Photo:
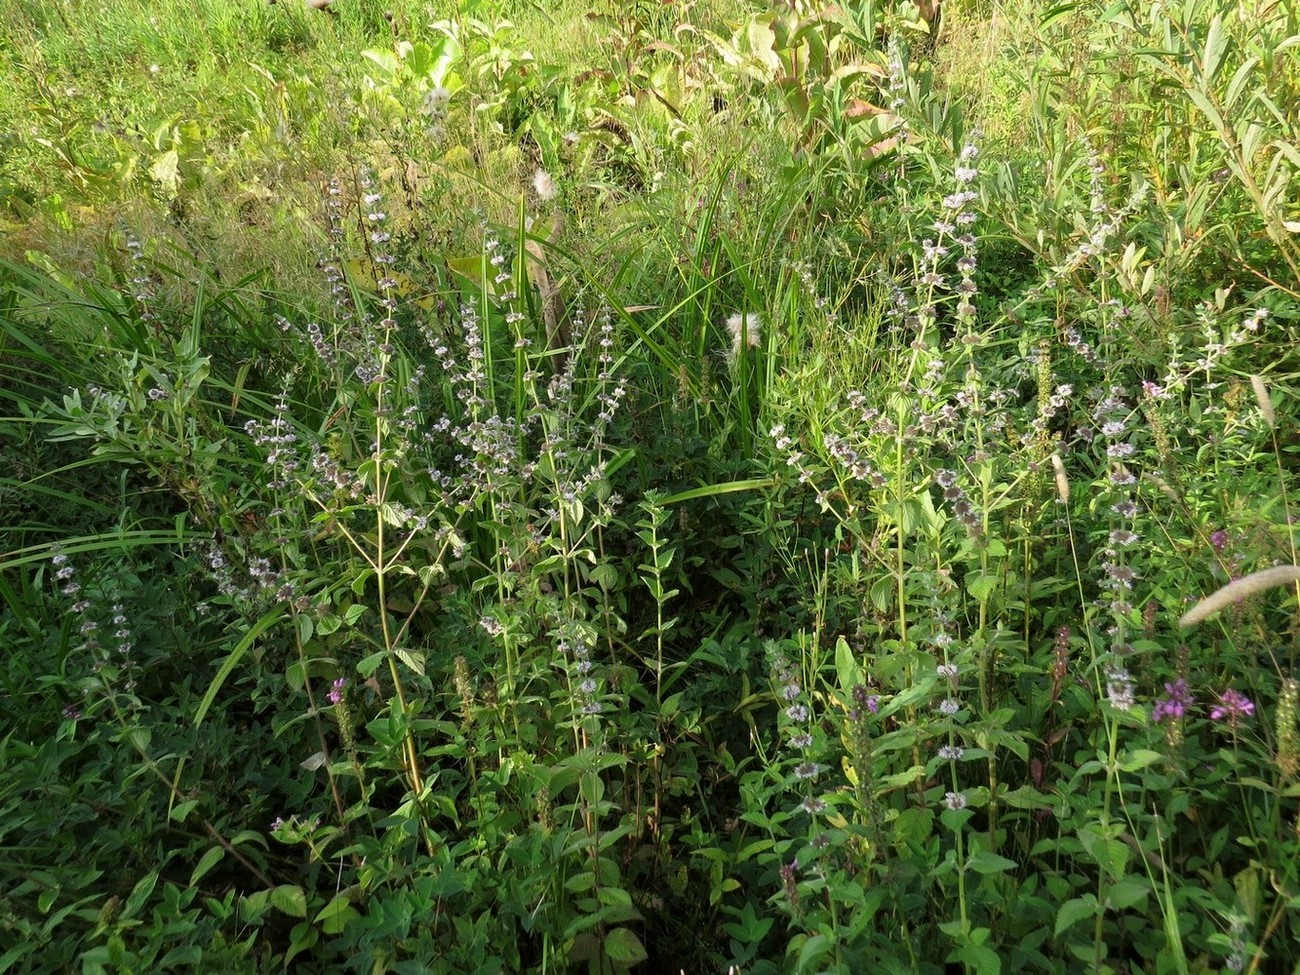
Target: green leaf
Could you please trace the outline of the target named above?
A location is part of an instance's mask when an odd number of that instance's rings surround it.
[[[196,727],[202,723],[217,694],[230,674],[248,650],[262,633],[269,629],[283,617],[283,610],[277,607],[266,613],[256,622],[236,645],[218,670],[217,674],[209,686],[195,714],[193,722]]]
[[[1088,893],[1081,897],[1069,900],[1062,904],[1058,912],[1054,934],[1057,938],[1065,931],[1082,920],[1095,917],[1100,909],[1095,894]]]
[[[847,698],[852,689],[863,682],[862,670],[854,658],[852,651],[844,637],[839,636],[836,643],[836,671],[840,689]]]
[[[819,934],[807,939],[800,950],[797,970],[802,972],[810,969],[816,959],[828,953],[834,945],[826,935]]]
[[[616,928],[609,931],[604,940],[603,949],[606,956],[612,961],[620,965],[631,966],[646,960],[648,955],[640,940],[634,932],[626,928]]]
[[[617,567],[609,561],[591,569],[588,575],[589,580],[607,591],[617,587],[619,579],[619,573]]]
[[[1018,865],[1015,861],[991,852],[981,851],[972,855],[967,865],[969,869],[981,874],[993,874],[1015,869]]]
[[[1098,825],[1088,825],[1079,829],[1077,835],[1088,854],[1114,878],[1123,877],[1130,853],[1129,847],[1120,840],[1106,836]]]
[[[169,813],[169,819],[179,822],[184,822],[188,815],[198,804],[198,799],[190,799],[177,804]]]
[[[190,880],[189,886],[193,887],[204,876],[225,856],[225,849],[220,846],[216,846],[207,850],[193,870]]]
[[[1120,759],[1120,767],[1123,771],[1131,772],[1140,770],[1160,760],[1163,756],[1158,752],[1148,749],[1137,749],[1123,754]]]
[[[1220,65],[1227,46],[1227,41],[1223,32],[1223,21],[1222,16],[1216,15],[1211,20],[1207,34],[1205,49],[1202,58],[1203,83],[1207,85],[1212,81]]]
[[[120,916],[120,920],[128,920],[132,918],[140,911],[151,895],[159,878],[159,872],[155,870],[146,875],[136,884],[127,900]]]
[[[341,933],[350,921],[359,918],[360,914],[351,906],[350,897],[346,892],[335,896],[317,915],[314,919],[316,923],[321,925],[323,933],[332,935]]]
[[[972,572],[967,574],[965,581],[967,590],[976,601],[983,602],[989,598],[997,584],[998,577],[995,573]]]
[[[315,945],[319,937],[319,931],[309,922],[302,922],[292,928],[290,945],[285,954],[283,963],[286,970],[289,966],[289,962],[298,954],[309,949]]]
[[[371,654],[361,660],[357,665],[357,671],[364,678],[370,678],[384,661],[387,655],[387,651],[382,650]]]
[[[270,897],[271,904],[282,912],[294,917],[305,918],[307,914],[307,904],[304,890],[300,887],[295,885],[280,885],[271,890]]]
[[[1151,891],[1148,882],[1140,878],[1128,878],[1116,882],[1109,887],[1106,892],[1106,904],[1108,909],[1115,911],[1124,910],[1146,900]]]
[[[704,486],[683,491],[661,499],[659,503],[664,506],[705,497],[710,497],[728,493],[769,488],[774,486],[776,482],[771,479],[749,479]]]
[[[405,665],[419,676],[424,676],[425,672],[425,661],[424,656],[406,648],[399,648],[395,651],[397,656]]]
[[[967,945],[958,949],[955,953],[956,958],[965,963],[979,975],[1000,975],[1001,969],[1000,958],[994,950],[984,945]]]

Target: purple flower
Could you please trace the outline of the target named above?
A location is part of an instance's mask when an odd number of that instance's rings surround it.
[[[1220,529],[1212,533],[1209,538],[1210,542],[1216,553],[1221,553],[1227,546],[1229,539],[1228,533],[1224,530]]]
[[[1218,703],[1211,708],[1210,715],[1211,719],[1215,721],[1227,720],[1230,726],[1235,729],[1242,718],[1249,717],[1254,714],[1255,706],[1245,695],[1233,688],[1229,688],[1218,696]]]
[[[879,709],[879,700],[878,696],[870,694],[867,687],[861,683],[853,687],[851,694],[855,707],[851,716],[854,720],[860,719],[865,713],[876,714]]]
[[[1153,709],[1151,717],[1153,721],[1157,723],[1167,720],[1178,720],[1184,717],[1188,708],[1194,704],[1194,698],[1188,687],[1186,679],[1179,677],[1176,681],[1164,684],[1166,696],[1157,702]]]
[[[331,703],[337,705],[341,703],[343,698],[343,691],[346,684],[346,678],[340,677],[333,681],[328,696]]]

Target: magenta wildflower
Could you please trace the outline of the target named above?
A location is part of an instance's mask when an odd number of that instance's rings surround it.
[[[340,677],[333,681],[328,696],[331,703],[336,705],[342,702],[343,696],[343,691],[346,684],[346,678]]]
[[[1153,708],[1151,717],[1154,722],[1158,723],[1167,720],[1178,720],[1184,717],[1188,708],[1194,703],[1194,698],[1188,687],[1186,679],[1178,678],[1175,682],[1163,684],[1166,696],[1158,701]]]
[[[1213,721],[1227,721],[1230,726],[1235,729],[1241,720],[1254,714],[1255,706],[1253,702],[1240,692],[1233,688],[1229,688],[1218,696],[1218,703],[1211,708],[1210,716]]]

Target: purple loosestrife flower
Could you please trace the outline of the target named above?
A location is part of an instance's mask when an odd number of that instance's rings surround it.
[[[852,689],[851,693],[855,706],[850,713],[850,719],[857,721],[863,719],[867,713],[877,714],[879,710],[879,700],[878,696],[870,694],[866,685],[858,684]]]
[[[1179,678],[1173,682],[1163,684],[1166,696],[1158,701],[1153,708],[1151,716],[1152,720],[1157,723],[1167,720],[1177,720],[1182,719],[1195,700],[1189,689],[1185,678]]]
[[[331,703],[336,705],[340,704],[343,699],[343,692],[346,685],[346,679],[343,677],[339,677],[332,682],[331,689],[327,695]]]
[[[1218,695],[1218,703],[1211,707],[1210,716],[1213,721],[1226,721],[1235,730],[1243,718],[1253,716],[1255,709],[1254,703],[1243,694],[1232,687]]]
[[[786,898],[792,909],[797,909],[798,903],[798,878],[799,864],[797,858],[788,864],[782,865],[779,871]]]

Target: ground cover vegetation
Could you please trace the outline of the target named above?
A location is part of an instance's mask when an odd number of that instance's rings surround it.
[[[0,972],[610,972],[1290,972],[1300,970],[1300,721],[1295,508],[1300,244],[1300,15],[1277,0],[755,3],[738,0],[596,3],[237,0],[11,0],[0,9],[0,398]]]

